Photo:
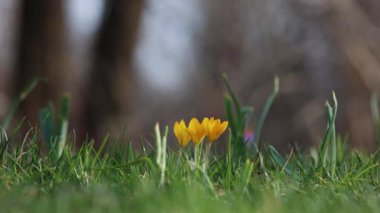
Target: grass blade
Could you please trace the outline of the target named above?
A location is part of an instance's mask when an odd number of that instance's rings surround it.
[[[228,190],[231,189],[232,173],[233,166],[232,161],[232,152],[232,138],[231,129],[229,129],[228,142],[227,165],[227,173],[226,180],[227,184],[226,185]]]
[[[380,121],[379,108],[378,95],[375,93],[373,93],[371,99],[371,106],[372,118],[374,123],[375,133],[375,140],[378,148],[380,148]]]
[[[256,143],[259,150],[260,152],[261,146],[261,134],[263,126],[269,111],[276,97],[278,96],[279,92],[279,78],[277,77],[275,77],[274,82],[274,89],[272,93],[268,98],[265,103],[257,122],[257,126],[255,132],[255,137],[254,142]]]
[[[337,113],[338,105],[337,99],[335,94],[333,91],[333,99],[334,103],[333,110],[333,114],[331,122],[332,133],[331,138],[331,172],[333,179],[335,176],[336,165],[337,157],[337,146],[336,135],[335,122]]]
[[[12,103],[8,113],[7,114],[3,122],[3,125],[2,125],[5,130],[7,130],[8,127],[16,112],[19,107],[19,106],[34,89],[40,83],[41,79],[41,78],[36,77],[38,78],[34,78],[22,91],[15,99]]]
[[[241,108],[237,98],[233,91],[231,87],[226,73],[223,73],[222,76],[223,81],[226,87],[228,92],[232,99],[236,112],[237,115],[240,120],[240,116]]]
[[[65,95],[62,99],[60,109],[60,113],[58,127],[57,132],[58,130],[57,136],[58,134],[58,143],[57,158],[58,160],[61,156],[63,152],[64,148],[66,144],[68,131],[68,125],[69,109],[70,99],[68,95]]]
[[[227,95],[226,94],[224,100],[226,115],[229,122],[229,127],[231,130],[232,135],[236,138],[237,132],[237,128],[235,119],[232,112],[231,102],[232,102],[231,96]]]
[[[247,159],[244,166],[243,173],[239,182],[240,183],[238,187],[239,192],[242,193],[246,190],[251,178],[254,167],[254,163],[248,159]]]
[[[285,160],[277,150],[271,145],[268,146],[270,154],[273,160],[277,166],[279,166],[283,171],[284,169],[286,173],[290,175],[291,174],[291,170],[287,164],[287,162]]]
[[[327,101],[326,104],[326,109],[328,117],[328,125],[326,133],[323,139],[319,153],[319,166],[321,166],[321,168],[326,168],[328,157],[328,147],[330,147],[330,157],[331,173],[333,177],[335,174],[336,163],[337,153],[335,122],[337,113],[338,104],[335,93],[333,91],[333,100],[334,104],[332,107]]]
[[[55,131],[55,125],[54,110],[52,104],[47,105],[49,106],[42,108],[39,113],[39,117],[41,128],[43,138],[48,151],[50,151],[52,147],[52,140],[54,139]]]

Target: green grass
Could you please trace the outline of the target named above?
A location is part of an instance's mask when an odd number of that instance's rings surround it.
[[[148,149],[147,141],[139,142],[142,148],[138,153],[124,138],[115,139],[105,136],[98,149],[93,147],[94,141],[87,141],[78,148],[73,136],[67,133],[68,97],[63,98],[60,113],[56,119],[51,106],[40,111],[41,125],[31,129],[27,134],[21,134],[18,127],[2,131],[0,139],[0,201],[1,211],[8,212],[163,212],[359,212],[377,212],[380,207],[380,163],[377,154],[366,154],[349,149],[345,141],[335,132],[335,119],[338,109],[337,101],[334,94],[332,104],[326,102],[327,128],[320,145],[303,154],[296,149],[286,155],[282,155],[273,147],[261,141],[260,135],[252,146],[247,146],[244,140],[244,131],[254,109],[241,107],[225,76],[225,82],[229,92],[225,99],[226,112],[231,128],[224,138],[218,139],[216,146],[225,146],[225,152],[216,153],[214,145],[207,160],[203,151],[198,164],[194,164],[193,147],[169,149],[167,143],[177,143],[169,140],[167,136],[173,134],[171,128],[160,128],[157,124],[152,130],[156,136],[149,141],[156,147]],[[276,80],[273,93],[268,99],[257,121],[256,136],[259,135],[271,105],[278,94],[278,80]],[[8,116],[6,120],[7,126],[13,116]],[[377,110],[377,104],[373,101],[372,108]],[[378,117],[373,117],[377,126]]]
[[[320,169],[309,155],[294,155],[287,159],[290,170],[289,174],[281,167],[277,165],[270,154],[263,153],[263,166],[259,160],[234,161],[230,164],[227,156],[222,155],[212,159],[206,170],[207,176],[198,170],[192,170],[184,151],[168,151],[164,181],[161,185],[161,167],[157,165],[154,151],[138,154],[127,148],[112,148],[112,141],[100,154],[89,144],[76,151],[70,146],[66,147],[59,162],[53,163],[48,156],[40,152],[40,145],[35,141],[26,140],[24,145],[10,145],[2,156],[0,172],[0,205],[3,211],[26,212],[57,211],[67,212],[74,211],[88,211],[101,212],[105,211],[122,212],[127,210],[141,212],[199,212],[212,211],[229,212],[233,211],[244,212],[260,211],[269,212],[318,212],[324,211],[367,212],[377,212],[380,207],[380,173],[378,161],[368,156],[348,152],[344,154],[344,158],[337,161],[336,173],[334,177],[326,171]],[[227,179],[229,166],[233,166],[231,177]],[[212,187],[208,183],[207,177],[211,181]]]

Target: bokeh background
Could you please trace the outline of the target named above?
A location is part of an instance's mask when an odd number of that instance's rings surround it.
[[[325,101],[331,97],[332,90],[336,91],[339,101],[338,131],[343,135],[347,134],[352,145],[369,150],[373,148],[373,130],[370,109],[370,93],[380,89],[380,1],[374,0],[171,0],[0,0],[0,119],[4,118],[13,97],[35,76],[42,76],[46,78],[26,100],[19,111],[18,119],[25,117],[31,125],[37,123],[38,110],[50,101],[57,105],[63,94],[68,93],[71,97],[70,127],[75,129],[78,138],[90,137],[99,138],[106,132],[117,135],[125,127],[128,135],[137,142],[142,134],[148,138],[155,122],[172,125],[176,119],[209,116],[223,117],[223,98],[224,90],[221,80],[221,73],[226,72],[242,104],[253,106],[258,113],[272,89],[274,76],[279,75],[281,82],[281,92],[272,109],[264,128],[263,139],[284,150],[296,142],[304,148],[318,143],[326,127],[324,107]],[[251,123],[251,129],[255,127],[255,115]]]

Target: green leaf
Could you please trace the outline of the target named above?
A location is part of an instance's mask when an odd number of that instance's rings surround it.
[[[19,106],[26,98],[35,88],[40,82],[41,80],[41,78],[37,77],[33,79],[32,80],[22,91],[13,101],[10,107],[9,111],[6,116],[3,122],[3,124],[2,126],[6,131],[13,117]]]
[[[239,192],[243,193],[246,189],[250,181],[252,174],[254,166],[254,163],[248,159],[247,159],[244,165],[243,174],[240,179],[238,187]]]
[[[232,146],[232,133],[230,127],[229,129],[228,142],[227,165],[227,170],[226,181],[227,189],[230,189],[232,184],[232,168],[233,170],[232,157],[233,157],[232,154],[233,153]]]
[[[58,160],[61,156],[63,151],[66,144],[68,131],[69,108],[70,100],[70,99],[68,95],[63,96],[63,97],[61,101],[60,110],[60,114],[58,122],[57,137],[58,135],[58,143],[57,158]]]
[[[70,99],[68,95],[62,97],[60,105],[60,110],[57,120],[55,117],[54,108],[52,102],[46,107],[42,108],[39,112],[39,118],[43,136],[44,141],[47,147],[49,154],[53,161],[57,161],[61,158],[64,148],[66,144],[68,132],[69,109]]]
[[[232,99],[236,112],[237,115],[240,116],[240,112],[241,112],[240,108],[241,108],[237,98],[233,91],[231,87],[226,73],[223,73],[222,76],[223,81],[226,87],[229,94],[232,98]],[[241,117],[237,118],[240,119],[240,118]]]
[[[332,176],[335,176],[336,160],[337,157],[336,138],[335,121],[336,119],[338,104],[336,96],[334,92],[333,93],[333,100],[334,104],[332,107],[327,100],[326,104],[326,108],[328,124],[327,125],[327,130],[323,139],[320,150],[319,155],[320,155],[319,160],[319,164],[322,168],[326,168],[328,157],[328,147],[330,147],[330,162],[331,168],[330,166]]]
[[[46,107],[45,107],[39,111],[39,119],[41,127],[42,133],[43,138],[46,146],[48,150],[48,152],[51,150],[52,146],[53,137],[55,136],[54,111],[52,104],[50,104]]]
[[[225,109],[227,118],[229,122],[229,126],[233,135],[235,139],[237,134],[237,129],[238,129],[236,125],[235,119],[232,112],[231,105],[232,99],[231,101],[231,96],[227,95],[225,95],[224,101],[225,105]]]
[[[374,123],[375,133],[375,138],[377,145],[378,148],[380,148],[380,123],[379,106],[378,97],[376,93],[373,93],[371,99],[371,106],[372,118]]]
[[[286,162],[279,152],[271,145],[268,146],[270,154],[272,158],[275,163],[276,164],[287,172],[287,174],[291,174],[291,171],[289,167],[286,163]]]
[[[337,146],[336,135],[335,122],[337,114],[338,104],[335,92],[333,92],[333,100],[334,102],[332,119],[330,124],[332,129],[331,142],[331,172],[333,178],[335,175],[336,166],[337,154]]]
[[[243,132],[245,131],[245,127],[247,126],[252,115],[254,111],[255,110],[251,107],[243,107],[241,110],[241,118],[242,118],[240,122],[239,129],[240,129],[242,133]]]
[[[254,142],[256,143],[259,150],[260,152],[261,146],[261,134],[264,123],[271,107],[276,97],[278,96],[279,92],[279,80],[277,76],[276,76],[274,80],[274,88],[272,93],[268,98],[265,103],[263,108],[260,114],[258,119],[256,128],[255,133],[255,138]]]

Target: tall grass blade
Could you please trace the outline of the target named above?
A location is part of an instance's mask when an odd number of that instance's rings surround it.
[[[375,136],[375,140],[378,148],[380,148],[380,121],[379,108],[378,95],[375,93],[373,93],[371,99],[371,107],[372,117],[374,124]]]
[[[41,78],[37,77],[33,79],[32,80],[22,91],[15,99],[12,103],[10,107],[9,111],[6,116],[3,122],[3,125],[2,125],[5,130],[7,130],[8,127],[16,112],[23,100],[25,100],[27,96],[31,93],[40,82],[41,80]]]
[[[229,127],[231,131],[233,138],[233,147],[234,155],[237,157],[241,157],[246,155],[246,144],[243,137],[246,123],[244,123],[244,121],[248,121],[248,118],[239,118],[239,116],[235,116],[233,113],[231,108],[232,102],[231,96],[227,95],[225,97],[225,108],[227,116],[227,118],[229,122]],[[247,117],[248,116],[250,111],[246,108],[244,113]],[[239,111],[238,115],[239,114],[243,115],[243,113]]]
[[[247,159],[244,165],[243,174],[239,182],[238,189],[240,193],[242,193],[246,190],[251,178],[254,166],[254,163],[248,159]]]
[[[222,76],[223,81],[226,87],[228,92],[232,99],[236,112],[236,115],[237,113],[239,120],[241,115],[240,114],[241,110],[240,110],[241,108],[238,100],[231,87],[226,73],[223,73]]]
[[[287,162],[285,160],[277,150],[271,145],[268,146],[268,147],[271,157],[277,166],[278,166],[282,169],[284,169],[287,174],[291,174],[291,170],[287,164]]]
[[[60,107],[60,113],[58,123],[57,135],[58,137],[58,143],[57,158],[58,160],[61,156],[63,152],[65,145],[66,145],[68,130],[69,109],[70,99],[68,95],[65,95],[62,99]]]
[[[161,186],[164,184],[165,180],[166,162],[167,156],[167,152],[166,148],[167,146],[168,126],[165,127],[164,134],[161,138],[161,135],[159,126],[158,122],[155,126],[155,132],[156,146],[157,150],[156,162],[161,172],[160,179],[160,184]]]
[[[52,104],[50,104],[46,107],[45,107],[39,111],[39,117],[42,134],[45,144],[48,150],[51,150],[52,146],[52,140],[54,139],[55,133],[55,126],[54,109]]]
[[[337,148],[336,133],[335,122],[337,114],[338,104],[335,92],[333,92],[333,100],[334,104],[333,109],[333,114],[331,122],[332,133],[331,138],[331,172],[333,179],[335,176],[336,165],[337,157]]]
[[[159,127],[159,126],[158,122],[155,126],[155,132],[156,148],[156,162],[159,166],[161,164],[162,154],[162,150],[161,135]]]
[[[263,126],[269,111],[276,97],[278,96],[279,92],[279,78],[276,76],[274,80],[274,89],[272,93],[268,98],[265,103],[263,108],[260,114],[258,119],[256,128],[255,133],[255,137],[254,142],[256,143],[259,150],[260,152],[261,146],[261,135]]]
[[[226,114],[227,118],[229,122],[229,127],[231,130],[232,135],[233,135],[235,139],[237,135],[237,128],[235,119],[232,112],[232,108],[231,104],[232,100],[230,95],[225,95],[224,101]]]
[[[40,110],[39,115],[40,123],[42,131],[43,137],[45,143],[49,153],[54,161],[59,160],[61,157],[67,141],[69,117],[69,109],[70,99],[68,95],[62,97],[60,105],[60,109],[58,117],[55,116],[53,104],[50,103],[48,106]]]
[[[332,131],[331,124],[331,115],[332,111],[331,107],[327,101],[326,104],[326,109],[328,116],[327,130],[322,141],[319,154],[319,160],[320,166],[325,167],[327,160],[327,151],[329,142],[331,138]]]
[[[333,177],[334,177],[335,173],[337,154],[337,146],[336,137],[335,122],[337,113],[338,105],[338,104],[335,93],[333,91],[333,101],[334,105],[332,107],[327,100],[326,105],[327,117],[328,119],[327,130],[324,137],[320,148],[319,155],[319,166],[324,169],[326,168],[328,159],[328,149],[330,148],[330,170]]]
[[[252,115],[254,111],[255,110],[251,107],[244,107],[241,109],[241,113],[242,115],[241,120],[239,126],[239,130],[240,128],[243,133],[245,131],[245,127],[247,126]]]
[[[233,155],[232,144],[232,134],[231,129],[229,129],[228,142],[227,165],[227,173],[226,180],[227,184],[226,184],[228,191],[231,187],[233,163],[232,160]]]

